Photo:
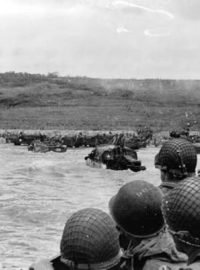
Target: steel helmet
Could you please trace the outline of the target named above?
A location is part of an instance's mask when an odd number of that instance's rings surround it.
[[[194,173],[195,171],[196,166],[197,162],[197,155],[196,150],[192,143],[184,139],[179,138],[177,139],[173,139],[168,141],[164,143],[159,152],[156,156],[155,159],[155,167],[162,168],[160,169],[168,171],[173,170],[179,170],[186,175],[189,173]]]
[[[114,223],[110,216],[106,213],[98,209],[92,208],[87,208],[82,210],[78,211],[71,216],[66,223],[63,233],[60,246],[62,258],[70,265],[76,265],[79,269],[78,265],[83,268],[98,269],[107,269],[113,266],[118,264],[120,260],[121,254],[118,238],[119,236]]]
[[[106,164],[107,162],[114,159],[113,154],[111,151],[107,150],[103,152],[102,157],[102,162]]]
[[[192,177],[184,180],[178,185],[169,193],[164,197],[162,207],[164,216],[171,232],[180,232],[179,237],[186,240],[187,237],[187,243],[193,243],[198,242],[200,248],[200,182],[198,177]]]
[[[161,210],[162,196],[160,189],[149,183],[145,181],[140,180],[136,180],[128,183],[121,187],[117,194],[110,199],[109,206],[110,212],[113,218],[117,224],[120,228],[131,236],[141,238],[150,237],[155,235],[162,229],[164,225],[164,221]]]

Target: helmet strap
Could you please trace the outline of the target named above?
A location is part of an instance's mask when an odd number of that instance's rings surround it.
[[[71,270],[103,270],[110,269],[120,263],[120,260],[122,255],[122,251],[120,250],[118,254],[113,258],[108,261],[100,263],[77,263],[71,260],[65,259],[61,254],[61,262],[68,266],[70,269]]]
[[[187,177],[187,171],[186,166],[183,161],[183,157],[182,159],[180,148],[178,151],[177,149],[177,153],[180,161],[181,166],[180,167],[182,168],[180,168],[182,171],[183,175],[186,175]]]
[[[161,225],[163,226],[155,232],[151,234],[145,235],[138,235],[131,233],[127,231],[118,224],[118,226],[123,233],[128,237],[131,239],[132,238],[142,239],[154,237],[158,235],[159,233],[165,229],[165,224]]]
[[[200,250],[200,239],[191,235],[189,231],[180,231],[176,232],[170,229],[169,228],[169,232],[181,242],[184,244],[185,244],[192,247],[199,248]]]
[[[188,175],[188,174],[186,171],[185,173],[181,171],[183,170],[179,169],[169,169],[167,173],[168,173],[168,181],[173,180],[174,180],[178,181],[183,179],[187,177]]]

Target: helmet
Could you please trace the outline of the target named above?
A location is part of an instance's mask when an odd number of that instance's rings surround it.
[[[195,147],[188,141],[184,139],[173,139],[164,143],[160,150],[160,152],[156,155],[155,160],[155,165],[156,167],[160,167],[165,170],[167,171],[174,170],[180,170],[187,175],[187,173],[194,173],[195,171],[196,166],[197,162],[197,155]]]
[[[107,150],[103,152],[102,157],[102,161],[103,163],[107,163],[109,160],[113,160],[113,153],[110,151]]]
[[[165,218],[170,230],[174,232],[178,232],[180,231],[184,232],[188,232],[195,238],[200,238],[200,229],[199,231],[200,225],[200,182],[198,177],[192,177],[184,180],[178,185],[169,193],[165,196],[163,202],[162,207]]]
[[[87,267],[91,269],[110,268],[115,265],[118,264],[121,256],[118,238],[119,237],[114,223],[110,216],[106,213],[98,209],[92,208],[87,208],[76,212],[70,217],[66,223],[63,233],[60,246],[62,258],[71,265],[77,265],[81,264],[81,266],[85,265]]]
[[[158,188],[148,182],[137,180],[128,183],[121,187],[117,194],[110,199],[109,206],[112,217],[121,229],[130,235],[134,237],[142,238],[154,236],[156,234],[162,229],[164,225],[164,221],[161,210],[162,194]]]

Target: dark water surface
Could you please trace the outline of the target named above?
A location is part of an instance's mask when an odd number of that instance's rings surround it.
[[[116,193],[123,184],[135,179],[140,179],[145,180],[157,185],[160,183],[159,176],[159,171],[154,168],[153,164],[155,155],[158,151],[158,148],[149,148],[138,151],[139,158],[148,170],[137,173],[129,171],[116,171],[86,167],[84,158],[91,150],[90,148],[84,149],[69,150],[65,153],[38,153],[28,152],[26,147],[19,147],[9,144],[0,144],[0,243],[0,269],[27,269],[30,264],[38,259],[51,257],[59,253],[59,245],[62,232],[66,220],[72,212],[85,207],[96,207],[108,211],[108,202],[110,197]]]

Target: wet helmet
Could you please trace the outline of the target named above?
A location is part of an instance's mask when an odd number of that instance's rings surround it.
[[[106,164],[109,160],[113,160],[113,153],[110,151],[107,150],[103,152],[102,157],[102,162]]]
[[[174,233],[176,232],[180,232],[178,236],[181,239],[185,239],[185,241],[187,237],[187,242],[192,243],[198,241],[200,246],[200,239],[199,241],[196,239],[200,238],[200,229],[199,231],[200,225],[200,182],[198,177],[192,177],[184,180],[178,185],[169,193],[164,197],[162,207],[165,218],[170,230]]]
[[[114,223],[110,216],[106,213],[98,209],[92,208],[88,208],[78,211],[71,216],[66,223],[63,233],[61,242],[60,246],[62,259],[63,259],[65,263],[71,265],[82,268],[99,269],[103,268],[107,269],[119,263],[121,254],[118,238],[118,233]]]
[[[192,143],[184,139],[179,138],[181,139],[173,139],[168,141],[164,143],[159,152],[156,156],[155,159],[155,167],[162,168],[160,169],[168,171],[173,170],[179,170],[187,176],[188,173],[194,173],[195,171],[196,166],[197,162],[197,155],[196,150]]]
[[[142,238],[154,236],[163,228],[164,224],[164,220],[162,214],[161,208],[162,198],[162,193],[158,188],[151,184],[147,182],[141,180],[137,180],[128,183],[121,187],[117,194],[110,199],[109,206],[110,212],[113,218],[119,227],[125,232],[134,237]]]

